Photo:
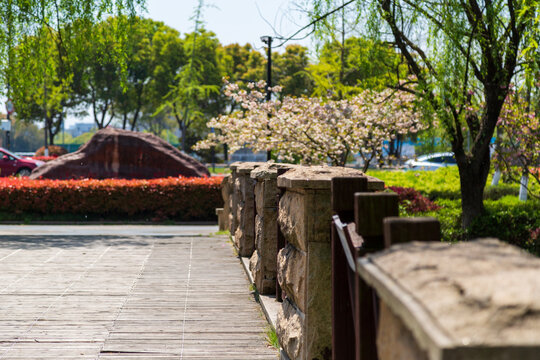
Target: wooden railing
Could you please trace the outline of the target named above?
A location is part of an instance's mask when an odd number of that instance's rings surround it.
[[[377,331],[379,316],[379,303],[376,292],[363,280],[358,271],[358,259],[367,254],[390,247],[392,244],[414,240],[425,241],[431,240],[435,241],[440,240],[440,226],[437,220],[430,218],[403,219],[398,217],[398,198],[396,194],[383,192],[375,193],[366,192],[366,182],[347,178],[333,178],[332,183],[332,207],[335,214],[333,218],[332,247],[332,358],[338,360],[378,360],[377,341]]]

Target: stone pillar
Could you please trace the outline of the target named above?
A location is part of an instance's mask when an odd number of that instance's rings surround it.
[[[233,217],[236,227],[234,231],[234,242],[240,256],[245,257],[250,257],[253,253],[255,245],[255,204],[254,189],[256,181],[250,177],[250,172],[264,163],[244,162],[246,163],[235,164],[234,169],[234,176],[233,207],[235,214]]]
[[[230,231],[231,224],[230,224],[232,216],[231,209],[231,200],[233,188],[232,185],[232,175],[230,174],[224,177],[221,185],[221,189],[222,197],[224,201],[224,205],[223,209],[219,215],[218,213],[218,217],[219,229],[221,231],[228,230]]]
[[[440,360],[473,359],[478,360],[503,360],[510,359],[531,360],[540,358],[540,318],[537,313],[540,308],[540,259],[512,246],[495,239],[482,239],[454,244],[438,242],[413,242],[394,245],[388,250],[369,255],[360,260],[358,270],[363,279],[376,290],[380,300],[380,311],[377,337],[378,359],[383,360],[403,359]]]
[[[292,164],[272,163],[267,163],[251,171],[251,178],[256,180],[255,189],[255,207],[256,211],[255,222],[255,250],[250,260],[250,270],[252,273],[255,285],[259,293],[267,295],[275,293],[277,249],[277,206],[276,197],[278,192],[277,183],[277,173],[278,169],[289,169],[297,166]]]
[[[286,190],[279,203],[278,222],[287,244],[278,254],[277,277],[286,297],[278,314],[276,329],[280,343],[290,360],[303,359],[331,359],[331,250],[330,246],[332,213],[331,202],[331,178],[336,177],[357,177],[366,176],[360,171],[348,168],[321,166],[295,168],[278,177],[277,184]],[[384,185],[383,181],[368,177],[368,190],[382,190]]]
[[[236,220],[237,209],[236,211],[239,194],[239,190],[238,192],[236,189],[237,167],[243,163],[239,162],[235,162],[229,165],[231,171],[230,178],[229,183],[230,181],[230,193],[229,204],[230,208],[229,223],[229,231],[231,236],[234,236],[236,230],[237,224],[237,218]]]

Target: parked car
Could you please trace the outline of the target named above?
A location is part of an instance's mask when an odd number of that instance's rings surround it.
[[[5,177],[13,175],[20,176],[29,176],[33,169],[45,163],[41,161],[28,158],[23,158],[10,152],[4,148],[0,148],[0,176]]]
[[[457,164],[453,153],[449,152],[444,153],[437,153],[424,155],[420,156],[416,159],[410,159],[405,162],[405,168],[413,170],[435,170],[439,168],[448,166],[452,166]]]

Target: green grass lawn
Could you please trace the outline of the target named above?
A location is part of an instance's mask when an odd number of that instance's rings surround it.
[[[519,185],[514,183],[500,183],[496,186],[487,185],[484,193],[486,213],[476,220],[471,227],[465,230],[461,229],[461,208],[459,175],[456,167],[449,167],[433,171],[393,171],[371,170],[367,173],[384,181],[387,186],[394,186],[415,189],[438,205],[441,209],[434,211],[413,213],[407,211],[405,206],[400,206],[401,216],[432,216],[438,218],[441,223],[441,227],[443,240],[452,242],[481,237],[496,237],[525,249],[533,254],[540,255],[540,238],[538,234],[540,226],[540,200],[529,194],[529,201],[523,202],[518,199]],[[531,192],[539,196],[540,188],[537,184],[530,180]],[[487,181],[491,184],[491,174]]]

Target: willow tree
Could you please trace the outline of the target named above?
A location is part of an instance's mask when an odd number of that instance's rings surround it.
[[[19,56],[26,54],[33,59],[18,58],[16,63],[21,64],[26,60],[38,63],[32,75],[30,87],[37,83],[43,84],[41,100],[39,104],[43,109],[43,118],[47,118],[52,107],[47,104],[48,94],[48,84],[61,82],[66,90],[71,88],[72,82],[76,80],[74,67],[80,58],[86,55],[81,46],[80,37],[90,33],[93,24],[99,23],[111,14],[120,15],[127,15],[126,19],[132,17],[145,4],[143,0],[6,0],[0,3],[0,61],[1,85],[9,97],[10,80],[19,75],[15,66],[14,49],[24,43],[27,48],[24,52],[18,52]],[[128,31],[129,24],[127,20],[115,29],[115,36],[120,39],[125,38]],[[111,49],[112,55],[125,62],[125,53],[121,47]],[[26,78],[19,77],[18,81],[22,87]],[[32,37],[44,41],[26,41]]]
[[[423,102],[425,109],[435,114],[450,140],[456,158],[460,176],[462,208],[462,225],[467,228],[474,219],[484,212],[483,194],[490,166],[490,145],[503,104],[517,73],[537,54],[540,31],[540,2],[535,0],[467,0],[430,1],[410,0],[373,0],[361,2],[370,26],[368,33],[377,35],[380,39],[392,42],[405,59],[412,77],[396,84],[396,88],[416,94]],[[526,70],[526,77],[533,73]],[[326,0],[315,0],[316,4]]]

